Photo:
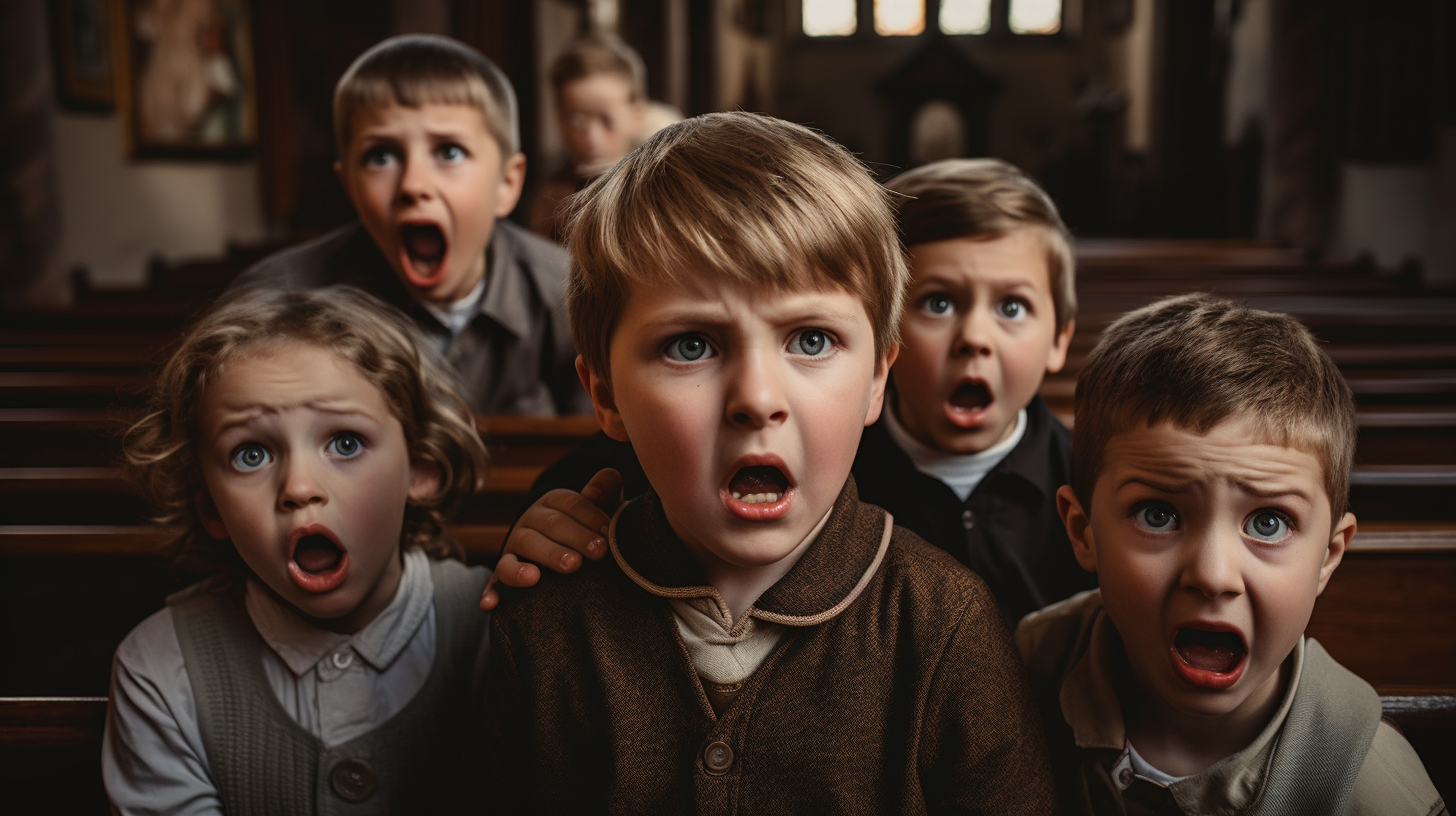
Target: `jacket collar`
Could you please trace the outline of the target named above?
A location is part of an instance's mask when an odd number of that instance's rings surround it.
[[[831,618],[854,600],[877,570],[887,548],[892,524],[889,514],[880,508],[859,502],[852,476],[837,498],[820,533],[791,569],[750,607],[747,613],[762,620],[789,625],[812,625]],[[622,571],[641,587],[654,594],[669,598],[714,597],[718,592],[706,583],[702,569],[671,529],[658,496],[650,489],[646,495],[623,506],[614,518],[609,533],[609,545]]]

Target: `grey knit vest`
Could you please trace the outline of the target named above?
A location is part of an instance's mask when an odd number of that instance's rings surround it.
[[[489,616],[472,613],[483,590],[486,574],[452,561],[431,561],[436,627],[436,654],[430,677],[403,710],[371,732],[329,749],[290,718],[268,685],[261,657],[266,646],[254,627],[239,596],[190,591],[168,601],[196,703],[199,725],[213,779],[228,816],[279,814],[367,814],[454,812],[464,803],[471,766],[479,755],[480,729],[471,682]]]

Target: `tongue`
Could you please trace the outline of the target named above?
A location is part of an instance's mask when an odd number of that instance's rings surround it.
[[[342,553],[333,543],[323,536],[309,536],[300,540],[293,559],[305,571],[311,573],[319,573],[331,570],[339,563]]]
[[[986,408],[991,402],[989,393],[984,385],[972,383],[964,383],[951,396],[950,403],[957,408],[969,410],[978,410]]]
[[[1190,665],[1200,669],[1221,673],[1228,672],[1236,666],[1243,652],[1243,647],[1236,634],[1225,632],[1207,632],[1199,630],[1182,630],[1175,642],[1175,646],[1181,658]]]
[[[787,480],[778,468],[769,466],[752,466],[740,469],[730,483],[730,490],[740,495],[746,495],[768,493],[781,493],[787,488]]]

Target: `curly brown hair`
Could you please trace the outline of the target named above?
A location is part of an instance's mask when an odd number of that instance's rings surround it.
[[[461,547],[443,534],[442,520],[485,483],[486,453],[468,407],[456,391],[448,368],[401,311],[354,287],[336,286],[309,292],[244,289],[227,296],[186,330],[179,346],[163,367],[151,392],[147,414],[125,432],[122,445],[129,476],[159,514],[158,521],[180,529],[171,549],[178,565],[197,571],[242,573],[246,570],[231,543],[214,539],[205,531],[196,505],[205,488],[197,453],[200,441],[199,408],[209,384],[227,361],[287,343],[305,343],[329,350],[353,364],[366,379],[378,387],[403,429],[411,462],[432,464],[440,475],[437,493],[407,507],[400,542],[402,551],[418,546],[435,559],[464,556]]]

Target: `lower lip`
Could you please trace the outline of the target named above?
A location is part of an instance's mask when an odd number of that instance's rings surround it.
[[[733,497],[729,491],[722,491],[721,495],[724,506],[734,515],[744,520],[757,522],[778,520],[784,517],[788,512],[794,495],[792,487],[783,493],[777,501],[758,503],[747,503]]]
[[[949,421],[956,426],[969,429],[982,427],[988,419],[990,407],[978,409],[967,409],[958,407],[946,402],[945,413]]]
[[[448,259],[448,252],[443,257],[433,273],[427,276],[420,274],[415,268],[410,259],[408,252],[401,252],[400,267],[409,284],[418,288],[430,288],[438,285],[444,281]]]
[[[349,563],[349,556],[346,552],[341,554],[338,564],[331,570],[319,573],[314,573],[304,570],[294,561],[289,562],[288,567],[290,576],[299,587],[308,592],[315,593],[326,593],[338,588],[347,578]]]
[[[1228,672],[1217,672],[1192,666],[1183,659],[1175,647],[1169,646],[1169,656],[1175,673],[1190,685],[1200,689],[1219,691],[1228,689],[1239,680],[1247,664],[1249,656],[1247,650],[1241,655],[1238,663]]]

